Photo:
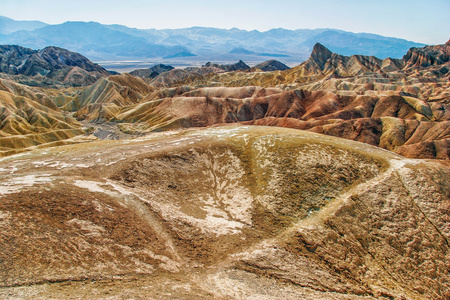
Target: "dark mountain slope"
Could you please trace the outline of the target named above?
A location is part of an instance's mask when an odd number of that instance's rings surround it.
[[[260,69],[263,71],[278,71],[276,70],[283,71],[291,68],[282,63],[276,60],[268,60],[253,67],[259,69]]]
[[[34,50],[18,46],[5,45],[0,47],[0,72],[12,75],[21,75],[39,77],[43,77],[57,81],[74,85],[86,85],[94,83],[98,78],[110,75],[110,73],[100,66],[92,62],[80,54],[56,47],[47,47],[41,50]]]

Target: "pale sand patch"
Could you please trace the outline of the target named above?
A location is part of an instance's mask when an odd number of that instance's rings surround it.
[[[31,174],[33,175],[28,175],[20,177],[13,178],[6,182],[0,183],[0,195],[4,195],[17,192],[21,190],[25,187],[29,187],[36,184],[40,184],[52,182],[52,178],[50,178],[51,174],[43,174],[37,175]]]

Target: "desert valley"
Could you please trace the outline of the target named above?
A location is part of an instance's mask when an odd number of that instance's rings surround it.
[[[78,53],[51,44],[38,50],[16,45],[0,45],[0,298],[13,299],[450,299],[450,44],[410,47],[401,58],[338,54],[315,42],[308,57],[297,65],[283,63],[283,55],[249,65],[242,59],[230,64],[219,60],[188,67],[175,67],[164,63],[124,73],[108,70]],[[258,57],[259,52],[239,50],[231,54]]]

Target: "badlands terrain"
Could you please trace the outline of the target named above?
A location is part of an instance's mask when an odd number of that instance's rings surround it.
[[[359,141],[384,148],[410,158],[428,158],[448,160],[450,156],[449,123],[450,71],[450,42],[442,45],[411,48],[402,59],[381,59],[359,55],[348,57],[333,53],[320,44],[316,44],[308,60],[296,67],[289,69],[279,62],[271,61],[259,68],[249,66],[242,61],[232,65],[221,65],[210,63],[198,68],[173,69],[169,66],[160,65],[146,70],[137,70],[131,74],[114,75],[78,54],[52,46],[38,51],[16,46],[3,46],[0,50],[1,60],[0,94],[3,105],[0,115],[0,154],[6,155],[22,151],[27,148],[76,142],[85,139],[85,134],[95,129],[99,123],[109,122],[116,125],[119,132],[135,135],[158,131],[232,123],[296,128]]]
[[[359,55],[345,56],[333,53],[320,43],[315,45],[309,59],[292,69],[275,60],[251,67],[242,61],[229,65],[207,63],[201,67],[178,69],[162,65],[125,74],[110,72],[76,53],[56,47],[33,50],[17,46],[0,46],[0,275],[0,298],[55,299],[103,298],[118,299],[249,299],[448,299],[450,295],[450,225],[450,60],[450,43],[410,49],[402,59],[380,58]]]

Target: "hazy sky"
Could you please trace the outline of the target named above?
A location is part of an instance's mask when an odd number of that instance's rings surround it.
[[[366,32],[407,39],[428,44],[443,44],[450,38],[450,0],[284,0],[280,1],[256,0],[227,0],[221,1],[205,0],[62,0],[0,0],[0,15],[17,20],[38,20],[51,24],[58,24],[67,21],[95,21],[105,24],[120,24],[141,29],[152,28],[182,28],[196,26],[227,28],[235,27],[248,30],[256,29],[262,31],[274,28],[299,29],[308,28],[333,28],[356,32]]]

